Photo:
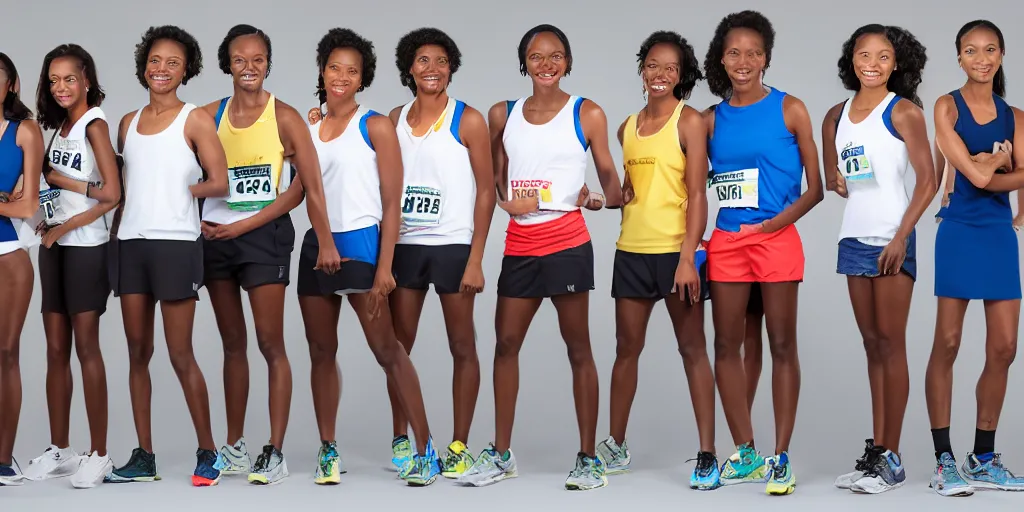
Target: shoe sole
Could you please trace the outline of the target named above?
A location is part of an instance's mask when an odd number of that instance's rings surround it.
[[[1024,488],[1020,487],[1011,487],[975,480],[968,480],[972,488],[978,490],[994,490],[1010,492],[1020,492],[1024,491]]]
[[[571,491],[582,491],[593,490],[605,487],[608,485],[608,481],[606,477],[601,477],[601,484],[591,485],[585,485],[571,484],[567,483],[565,486],[565,489]]]
[[[288,478],[288,475],[285,475],[273,480],[270,480],[262,476],[258,476],[250,475],[248,478],[248,483],[253,485],[262,486],[266,486],[275,485],[279,483]]]
[[[151,477],[136,477],[132,478],[114,477],[113,476],[108,479],[104,479],[104,483],[146,483],[158,481],[162,479],[159,475]]]
[[[949,490],[944,489],[940,490],[935,488],[930,482],[928,487],[933,490],[937,494],[944,497],[968,497],[974,495],[974,489],[970,487],[966,488],[960,488]]]
[[[506,480],[519,477],[517,472],[510,472],[508,473],[504,473],[499,476],[479,481],[470,481],[456,480],[456,484],[469,487],[486,487],[500,482]]]
[[[905,480],[894,485],[887,485],[884,487],[878,489],[874,489],[866,488],[859,486],[855,485],[851,486],[849,490],[857,494],[863,494],[870,495],[879,494],[890,491],[895,490],[905,485],[906,481]]]

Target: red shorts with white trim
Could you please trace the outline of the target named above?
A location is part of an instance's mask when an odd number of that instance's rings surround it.
[[[715,229],[707,246],[708,268],[708,280],[714,282],[747,282],[754,283],[803,282],[805,263],[802,241],[795,225],[790,225],[776,232],[764,233],[742,230],[738,232],[731,232]]]

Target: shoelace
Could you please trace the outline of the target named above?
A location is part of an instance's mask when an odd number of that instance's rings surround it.
[[[858,467],[858,470],[863,472],[865,476],[874,477],[879,476],[879,464],[889,464],[882,455],[883,453],[878,447],[873,447],[865,452],[865,459],[863,464],[864,468]]]
[[[256,461],[253,467],[256,472],[262,471],[268,468],[272,452],[272,447],[269,446],[264,448],[263,452],[258,456]]]
[[[576,460],[576,464],[573,470],[571,471],[570,476],[574,478],[578,478],[590,473],[590,463],[583,455],[579,455]]]
[[[693,459],[688,459],[686,462],[696,461],[696,467],[697,473],[701,476],[707,476],[715,467],[715,456],[709,452],[699,452],[697,457]]]

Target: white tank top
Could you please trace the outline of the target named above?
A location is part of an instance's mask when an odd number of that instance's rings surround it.
[[[504,148],[508,158],[508,189],[505,196],[509,199],[539,195],[539,211],[526,215],[512,217],[518,224],[529,225],[552,221],[569,212],[580,210],[576,203],[580,191],[584,184],[587,162],[587,146],[580,121],[580,110],[584,97],[571,96],[564,107],[547,123],[538,126],[525,120],[522,110],[526,98],[521,98],[510,105],[503,137]]]
[[[467,148],[463,145],[459,132],[465,106],[464,102],[449,98],[446,109],[423,136],[415,136],[406,118],[415,100],[404,105],[398,120],[397,132],[402,154],[404,181],[404,191],[402,201],[402,223],[398,243],[421,245],[471,244],[473,235],[476,194],[476,183]]]
[[[855,124],[849,120],[849,106],[852,100],[848,100],[842,110],[836,133],[836,143],[839,171],[846,181],[848,193],[839,239],[855,238],[866,244],[879,246],[887,244],[895,236],[910,200],[905,184],[905,177],[909,163],[908,150],[892,123],[892,111],[901,98],[890,92],[882,102],[861,122]]]
[[[380,224],[382,216],[382,207],[377,157],[367,130],[367,119],[379,113],[360,106],[342,133],[337,137],[324,143],[320,136],[321,122],[310,127],[311,134],[319,159],[330,227],[333,233],[352,231]]]
[[[184,130],[189,113],[197,107],[192,104],[185,104],[173,122],[164,131],[151,135],[138,134],[137,127],[143,109],[136,113],[128,128],[124,143],[123,156],[124,160],[125,204],[117,235],[119,240],[144,239],[195,241],[201,234],[198,201],[192,196],[189,186],[202,180],[203,171],[194,152],[185,139]]]
[[[99,107],[91,107],[71,128],[67,137],[60,136],[59,128],[49,148],[48,164],[54,171],[74,180],[82,182],[94,182],[101,181],[101,176],[97,167],[93,151],[87,137],[86,127],[93,121],[99,119],[106,120],[104,113]],[[40,185],[40,206],[43,217],[47,224],[52,226],[65,222],[71,218],[88,210],[99,202],[73,191],[52,188],[42,179]],[[89,224],[71,231],[58,240],[59,245],[87,247],[101,245],[109,240],[109,224],[108,213]],[[103,185],[119,186],[115,183]]]

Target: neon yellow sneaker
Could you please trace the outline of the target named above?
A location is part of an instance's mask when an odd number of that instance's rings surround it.
[[[318,453],[318,462],[314,478],[314,482],[319,485],[334,485],[340,483],[340,473],[341,475],[340,460],[336,443],[324,441]]]
[[[475,460],[467,446],[461,441],[455,440],[448,447],[442,465],[442,474],[445,478],[454,479],[459,477],[465,473],[474,464]]]
[[[787,452],[783,452],[782,454],[776,457],[770,457],[766,459],[766,465],[769,469],[766,487],[766,493],[770,495],[780,496],[792,494],[795,490],[796,480]]]

